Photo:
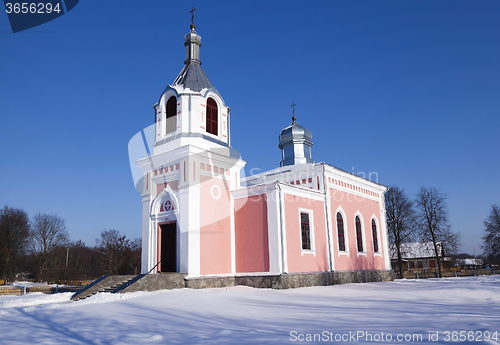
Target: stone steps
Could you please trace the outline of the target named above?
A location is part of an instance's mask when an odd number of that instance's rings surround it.
[[[164,274],[153,274],[149,275],[145,274],[121,276],[104,276],[82,289],[78,291],[72,296],[71,300],[75,301],[84,299],[92,296],[98,293],[104,292],[111,293],[122,293],[138,291],[154,291],[162,289],[171,289],[184,288],[185,284],[184,279],[187,274],[179,273],[168,273]]]
[[[104,276],[95,281],[84,288],[78,291],[72,296],[71,300],[80,300],[85,299],[94,295],[101,292],[106,292],[113,293],[118,290],[123,286],[136,277],[132,275],[128,275],[126,276]]]

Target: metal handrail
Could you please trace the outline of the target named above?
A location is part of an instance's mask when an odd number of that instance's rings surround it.
[[[161,259],[160,261],[146,274],[150,274],[161,262]]]

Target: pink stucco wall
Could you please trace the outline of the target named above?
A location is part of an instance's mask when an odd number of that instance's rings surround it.
[[[204,176],[200,176],[200,183],[201,187],[200,192],[200,274],[205,275],[231,273],[231,233],[230,210],[230,196],[228,182],[224,180],[216,178]],[[220,196],[217,200],[218,194]]]
[[[160,194],[167,185],[171,186],[169,187],[176,191],[178,190],[178,182],[176,179],[175,181],[167,182],[169,183],[160,184],[156,186],[156,195]]]
[[[255,272],[269,272],[269,250],[268,235],[267,212],[267,202],[265,194],[234,200],[235,214],[235,229],[236,273]]]
[[[300,272],[328,271],[328,249],[325,220],[325,211],[324,202],[301,197],[284,193],[286,235],[287,257],[288,269],[289,273]],[[315,255],[312,253],[303,253],[301,240],[300,213],[299,208],[311,210],[313,214],[313,223]]]
[[[383,255],[374,255],[371,220],[374,216],[377,220],[379,253],[383,253],[384,240],[381,229],[380,214],[380,206],[379,201],[374,200],[335,189],[336,188],[330,188],[332,224],[333,240],[333,257],[335,270],[340,271],[346,270],[373,269],[385,269],[385,259]],[[337,222],[336,217],[339,207],[341,207],[343,215],[345,236],[347,236],[347,242],[349,254],[341,253],[339,256],[338,245]],[[367,255],[358,255],[357,246],[355,224],[355,218],[359,213],[362,224],[362,229],[364,232],[364,250]]]

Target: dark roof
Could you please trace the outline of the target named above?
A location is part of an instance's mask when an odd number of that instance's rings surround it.
[[[181,86],[185,89],[189,89],[194,92],[199,92],[204,89],[210,89],[213,87],[211,83],[202,68],[200,58],[201,36],[197,34],[194,24],[190,26],[190,32],[185,35],[186,57],[185,66],[175,80],[172,86]]]
[[[203,89],[208,89],[212,88],[212,85],[202,68],[200,64],[195,62],[191,62],[185,66],[175,80],[172,86],[176,86],[179,85],[186,89],[189,89],[195,92],[199,92]]]

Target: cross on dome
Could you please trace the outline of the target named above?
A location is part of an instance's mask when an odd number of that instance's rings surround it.
[[[194,22],[194,11],[197,10],[193,7],[192,6],[191,11],[188,12],[192,14],[192,15],[191,22],[192,20],[191,28],[195,27]]]

